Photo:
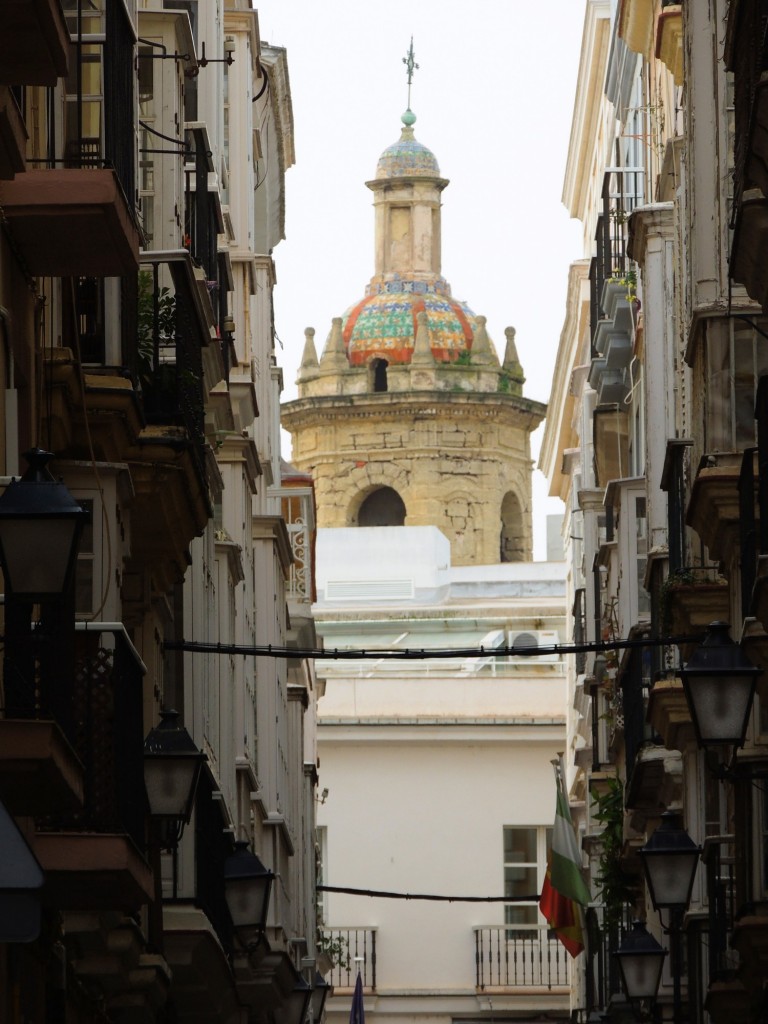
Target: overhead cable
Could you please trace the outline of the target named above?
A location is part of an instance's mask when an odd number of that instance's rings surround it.
[[[539,894],[516,896],[452,896],[428,894],[402,893],[358,888],[317,885],[316,891],[341,893],[361,896],[392,899],[432,901],[453,902],[482,903],[500,902],[507,903],[531,903],[539,901]]]
[[[615,639],[580,643],[519,646],[444,648],[410,648],[402,649],[380,648],[337,648],[323,649],[269,644],[259,645],[226,644],[201,641],[166,640],[163,645],[165,650],[192,653],[296,659],[337,660],[413,660],[486,658],[503,656],[528,657],[575,654],[637,648],[662,647],[702,642],[704,633],[693,635]]]

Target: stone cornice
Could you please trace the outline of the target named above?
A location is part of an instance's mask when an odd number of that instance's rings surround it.
[[[229,463],[242,462],[250,490],[255,494],[257,487],[257,478],[262,475],[262,469],[255,444],[250,437],[239,434],[228,434],[219,435],[216,439],[216,458],[219,463]]]
[[[313,420],[318,422],[337,421],[341,415],[346,419],[386,419],[396,414],[399,423],[405,423],[407,417],[443,419],[466,419],[468,415],[478,418],[505,419],[533,430],[546,415],[547,405],[534,400],[497,392],[466,394],[442,391],[403,392],[390,392],[374,395],[335,395],[304,398],[281,405],[281,419],[287,428],[303,426]]]
[[[610,33],[610,4],[605,0],[588,0],[581,46],[581,53],[564,185],[562,199],[571,216],[584,220],[586,199],[588,190],[592,154],[602,107],[604,102],[603,84],[605,79]]]
[[[655,237],[671,240],[674,236],[674,203],[670,201],[636,208],[631,215],[629,225],[629,236],[627,248],[628,255],[642,266],[644,265],[646,252],[650,239]]]
[[[581,335],[582,307],[585,299],[584,290],[589,275],[589,260],[583,259],[570,264],[566,302],[566,313],[555,361],[555,371],[549,405],[551,411],[546,423],[539,460],[539,466],[550,481],[551,492],[562,496],[560,451],[578,446],[572,427],[574,398],[570,391],[572,371],[579,358],[579,346]]]
[[[265,540],[272,540],[279,556],[283,573],[287,575],[293,560],[290,542],[286,525],[281,516],[256,515],[252,517],[252,534],[254,541]]]

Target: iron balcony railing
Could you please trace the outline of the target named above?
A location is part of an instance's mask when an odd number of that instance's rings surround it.
[[[293,557],[288,582],[288,596],[298,601],[311,602],[314,598],[313,553],[314,516],[313,492],[310,487],[297,487],[288,486],[272,488],[270,493],[280,498],[282,514],[286,524]]]
[[[39,830],[91,831],[101,833],[126,833],[139,850],[144,850],[147,807],[144,780],[143,663],[119,624],[89,623],[78,627],[75,636],[76,659],[74,685],[69,697],[72,713],[65,732],[84,769],[84,805],[82,811],[49,818],[36,824]]]
[[[733,72],[734,166],[734,214],[738,209],[744,193],[755,184],[762,185],[762,182],[753,182],[755,164],[752,141],[755,119],[756,88],[768,66],[768,40],[765,29],[765,5],[762,0],[749,0],[733,6],[733,11],[729,13],[729,19],[737,19],[737,23],[730,32],[735,40],[728,70]]]
[[[730,945],[736,912],[735,859],[735,837],[731,835],[707,836],[702,857],[706,871],[706,879],[708,910],[708,971],[710,983],[720,978],[730,976],[738,966],[738,956]]]
[[[742,616],[751,614],[752,598],[757,569],[757,551],[758,547],[757,522],[755,511],[755,489],[754,458],[757,448],[746,448],[743,454],[738,486],[739,500],[739,515],[740,523],[739,536],[741,571],[741,598]]]
[[[319,949],[326,952],[333,961],[333,969],[326,979],[334,988],[353,988],[359,972],[366,991],[376,991],[376,930],[371,928],[344,927],[321,929]]]
[[[475,935],[476,989],[483,990],[488,988],[563,987],[569,985],[569,956],[565,948],[547,928],[532,927],[527,929],[516,926],[482,926],[474,929]]]
[[[621,991],[618,968],[615,954],[620,944],[622,933],[630,928],[629,920],[616,920],[606,921],[605,907],[589,907],[585,912],[586,957],[585,966],[585,986],[586,1004],[589,1020],[593,1019],[592,1015],[604,1013],[615,1000]]]
[[[761,375],[757,384],[755,409],[758,461],[758,542],[760,554],[768,554],[768,375]]]
[[[589,273],[590,287],[591,335],[593,346],[593,357],[598,354],[594,348],[594,337],[598,322],[604,315],[601,305],[604,285],[609,278],[624,278],[635,269],[626,252],[629,217],[633,210],[644,201],[644,171],[640,168],[617,168],[609,169],[604,175],[601,199],[601,211],[597,218],[594,240],[594,254]]]

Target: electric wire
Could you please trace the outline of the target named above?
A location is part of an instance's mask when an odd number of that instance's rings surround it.
[[[450,902],[479,903],[491,903],[495,902],[512,903],[526,903],[539,902],[540,894],[535,894],[512,896],[461,896],[395,892],[369,889],[323,885],[316,885],[316,892],[331,892],[363,896],[374,898]]]
[[[565,644],[557,644],[525,647],[519,646],[447,648],[391,649],[383,648],[333,649],[307,648],[271,644],[263,645],[243,645],[201,641],[167,640],[163,643],[164,650],[209,654],[297,659],[338,660],[420,660],[506,656],[531,657],[585,653],[637,648],[656,647],[701,643],[705,636],[701,634],[655,638],[633,638]]]

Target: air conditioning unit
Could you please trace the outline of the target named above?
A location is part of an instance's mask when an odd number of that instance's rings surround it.
[[[462,664],[461,674],[474,674],[484,667],[491,665],[496,661],[496,657],[493,653],[494,650],[505,646],[506,640],[505,631],[501,629],[496,629],[485,634],[478,644],[487,654],[468,658]]]
[[[512,648],[529,649],[539,647],[549,648],[560,643],[559,633],[554,630],[520,630],[508,632],[508,646]],[[510,658],[515,658],[519,660],[529,660],[533,663],[550,663],[560,661],[562,656],[555,652],[550,652],[538,656],[520,655],[510,652]]]

